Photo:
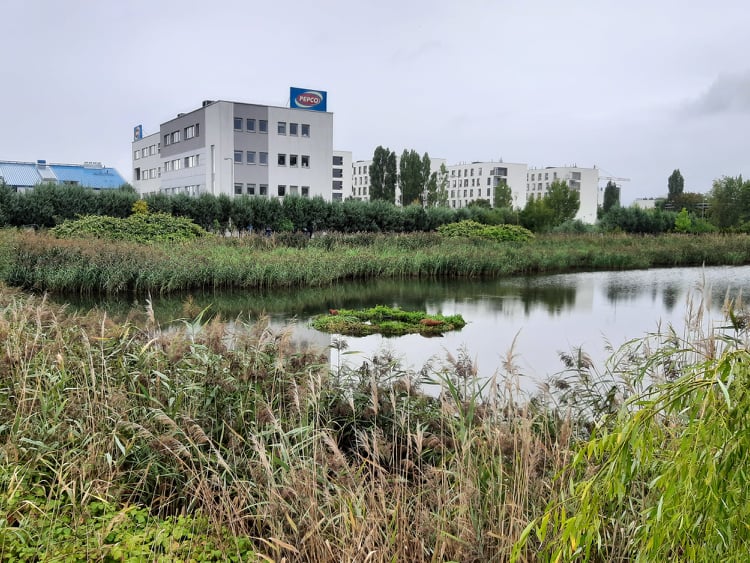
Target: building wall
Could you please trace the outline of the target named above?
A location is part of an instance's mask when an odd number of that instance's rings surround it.
[[[575,219],[588,223],[596,223],[599,192],[598,188],[599,178],[599,170],[595,168],[574,167],[558,167],[530,168],[527,173],[527,186],[525,202],[531,197],[541,197],[546,194],[551,184],[556,180],[564,181],[568,187],[579,191],[580,197],[580,207]]]
[[[279,197],[296,194],[308,197],[321,196],[327,200],[331,200],[333,119],[332,113],[223,101],[205,101],[200,108],[162,123],[158,136],[161,143],[160,163],[161,171],[157,187],[150,180],[134,182],[136,189],[143,195],[157,191],[168,194],[185,193],[196,195],[201,193]],[[133,143],[134,156],[145,143],[141,140]],[[138,166],[134,157],[134,171]]]
[[[332,201],[341,201],[349,196],[352,192],[353,169],[352,160],[352,153],[349,151],[334,151],[332,165]]]
[[[502,181],[506,182],[511,189],[515,207],[520,204],[522,208],[525,202],[524,193],[527,164],[486,161],[480,162],[463,163],[447,166],[448,174],[448,205],[453,208],[460,208],[465,207],[470,203],[479,199],[487,200],[493,205],[495,194],[495,189]]]
[[[156,132],[141,139],[133,142],[132,147],[133,168],[132,173],[132,185],[139,193],[145,195],[158,193],[159,189],[162,169],[161,167],[160,146],[160,133]]]

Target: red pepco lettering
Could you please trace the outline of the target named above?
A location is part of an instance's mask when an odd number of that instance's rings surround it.
[[[296,99],[297,104],[301,106],[308,107],[314,106],[320,104],[322,99],[319,95],[308,92],[304,92],[306,93],[299,94]]]

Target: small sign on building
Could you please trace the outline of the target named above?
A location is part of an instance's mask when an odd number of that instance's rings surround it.
[[[302,109],[325,112],[327,104],[327,93],[324,91],[299,88],[295,87],[290,87],[290,108]]]

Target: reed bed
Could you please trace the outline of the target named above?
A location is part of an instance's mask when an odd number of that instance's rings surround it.
[[[114,294],[130,292],[160,294],[189,290],[256,289],[287,287],[325,287],[347,280],[430,278],[479,278],[586,270],[629,269],[672,266],[733,265],[750,263],[750,238],[746,235],[666,235],[655,237],[612,235],[547,236],[523,243],[500,243],[466,239],[445,239],[433,234],[395,235],[321,235],[310,240],[282,237],[278,239],[255,236],[233,239],[209,238],[193,242],[143,245],[92,240],[58,240],[46,234],[5,232],[0,272],[7,284],[34,290],[85,294]]]

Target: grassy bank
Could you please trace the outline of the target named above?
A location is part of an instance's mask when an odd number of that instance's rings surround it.
[[[4,230],[0,236],[0,276],[10,285],[39,290],[86,294],[134,292],[160,294],[189,290],[236,289],[325,286],[346,280],[384,278],[488,277],[587,270],[626,269],[671,266],[734,265],[750,263],[750,238],[746,235],[666,235],[655,237],[612,235],[548,236],[522,243],[446,238],[436,234],[386,235],[323,235],[310,239],[302,235],[289,234],[271,238],[255,236],[238,239],[207,238],[190,243],[156,243],[147,245],[79,239],[60,240],[43,233],[24,233]]]
[[[405,372],[385,355],[354,369],[332,369],[320,351],[295,349],[287,332],[272,332],[262,318],[229,325],[216,317],[207,324],[187,319],[180,330],[161,331],[148,308],[133,312],[129,324],[114,324],[101,313],[71,314],[41,298],[0,290],[0,557],[6,560],[313,561],[508,561],[514,551],[520,561],[627,560],[741,560],[747,553],[750,484],[745,474],[750,445],[746,430],[750,401],[750,369],[745,318],[738,310],[722,329],[703,330],[699,313],[683,334],[672,331],[632,343],[603,367],[591,366],[584,355],[567,358],[568,368],[545,393],[531,399],[518,394],[512,355],[490,381],[477,381],[468,354],[460,354],[417,374]],[[418,390],[425,378],[442,386],[439,398]],[[646,382],[663,385],[644,394]]]

